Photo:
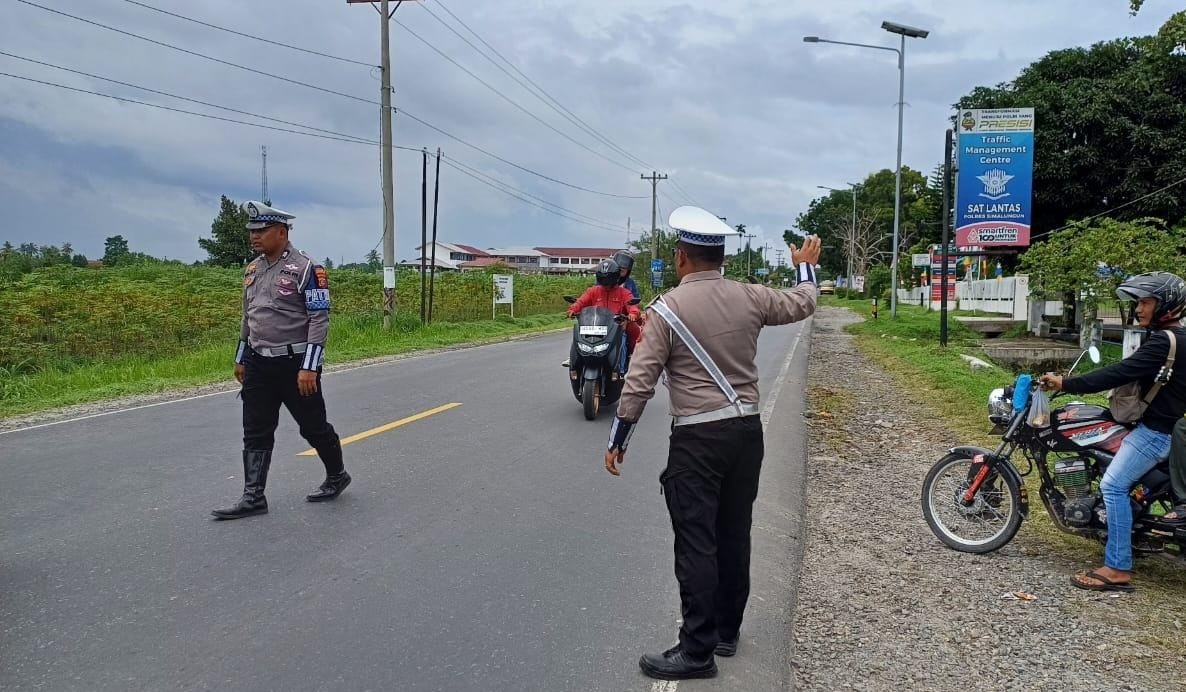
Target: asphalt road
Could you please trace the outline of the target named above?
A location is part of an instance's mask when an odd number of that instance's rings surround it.
[[[671,554],[671,529],[658,488],[668,433],[666,391],[659,391],[636,433],[621,478],[610,477],[601,466],[610,412],[585,422],[558,362],[567,354],[568,334],[551,334],[533,339],[432,355],[328,374],[324,381],[331,420],[344,437],[453,402],[462,405],[348,445],[344,455],[355,482],[337,503],[307,504],[302,498],[324,475],[284,412],[267,491],[271,514],[233,522],[210,522],[208,511],[236,500],[241,488],[239,402],[231,392],[0,435],[4,474],[0,489],[0,690],[676,690],[643,677],[635,664],[641,652],[666,648],[675,638],[679,608]],[[738,657],[719,660],[720,678],[680,684],[677,689],[786,689],[789,684],[789,631],[798,561],[804,457],[801,405],[809,340],[796,325],[765,330],[760,343],[763,404],[771,403],[762,489],[756,510],[752,597]]]

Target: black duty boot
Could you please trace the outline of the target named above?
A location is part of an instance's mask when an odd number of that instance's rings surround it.
[[[271,459],[271,452],[259,450],[243,450],[244,492],[238,503],[229,508],[212,510],[212,515],[220,520],[231,520],[269,512],[264,492]]]
[[[338,474],[327,476],[318,489],[306,497],[307,501],[312,502],[321,502],[333,500],[337,498],[351,482],[351,477],[347,472],[343,471]]]
[[[646,654],[642,656],[639,663],[642,670],[649,677],[664,680],[675,680],[716,677],[718,671],[712,653],[701,659],[691,657],[678,646],[658,654]]]
[[[317,452],[325,467],[326,473],[326,478],[317,490],[305,497],[310,502],[321,502],[335,499],[350,483],[352,479],[349,474],[345,472],[341,444],[336,438],[330,443],[316,448]]]
[[[739,639],[739,636],[735,636],[731,639],[722,639],[715,648],[714,653],[716,656],[731,657],[735,655],[737,651]]]

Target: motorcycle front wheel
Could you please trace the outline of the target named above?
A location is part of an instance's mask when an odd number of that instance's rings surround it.
[[[586,420],[593,420],[597,417],[599,410],[601,394],[600,387],[600,380],[585,380],[583,383],[582,398],[584,416]]]
[[[974,553],[986,553],[994,551],[1007,544],[1019,530],[1022,520],[1020,489],[1014,475],[993,473],[987,478],[969,503],[964,496],[971,484],[973,459],[965,454],[953,453],[942,458],[932,467],[924,479],[921,500],[923,514],[933,533],[947,546],[958,551]]]

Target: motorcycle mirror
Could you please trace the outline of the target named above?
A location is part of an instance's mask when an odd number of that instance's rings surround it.
[[[1088,350],[1088,355],[1091,361],[1095,364],[1099,364],[1101,360],[1101,356],[1098,348],[1093,345]]]
[[[566,303],[571,304],[576,302],[576,298],[572,296],[564,295],[563,299]]]

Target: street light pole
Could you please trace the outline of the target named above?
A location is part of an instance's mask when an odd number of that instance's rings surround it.
[[[900,48],[898,54],[899,66],[899,89],[898,112],[896,166],[895,173],[895,198],[892,249],[891,282],[891,318],[897,318],[897,301],[899,266],[899,249],[901,202],[901,166],[903,141],[904,85],[904,70],[905,66],[904,57],[906,33],[902,33]]]
[[[901,165],[904,111],[904,63],[905,39],[908,37],[925,39],[929,35],[929,31],[891,22],[884,21],[881,28],[892,33],[899,34],[901,38],[900,48],[825,39],[815,36],[804,36],[803,41],[809,43],[827,43],[891,51],[898,55],[899,86],[897,144],[895,183],[895,198],[891,270],[891,317],[897,317],[897,301],[900,225],[901,217]]]
[[[857,185],[852,183],[848,183],[852,190],[853,203],[852,216],[852,229],[849,240],[846,287],[851,291],[853,278],[852,273],[852,256],[855,249],[855,245],[857,222]]]
[[[855,240],[857,217],[857,184],[849,182],[847,184],[851,189],[853,203],[852,208],[852,217],[850,233],[846,236],[846,247],[845,249],[847,261],[846,288],[851,291],[853,278],[852,273],[852,257],[855,246]],[[843,190],[826,186],[818,185],[817,188],[840,192]]]

